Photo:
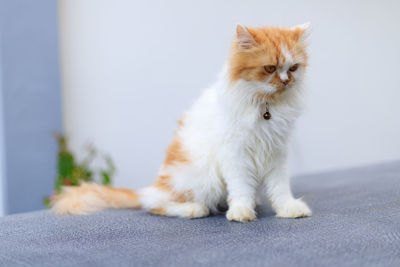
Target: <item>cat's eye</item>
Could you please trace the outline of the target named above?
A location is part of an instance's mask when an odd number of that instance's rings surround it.
[[[292,66],[289,68],[289,71],[293,72],[297,70],[298,68],[298,64],[296,64]]]
[[[264,70],[268,73],[272,73],[276,71],[276,66],[272,65],[266,65],[268,66],[264,66]]]

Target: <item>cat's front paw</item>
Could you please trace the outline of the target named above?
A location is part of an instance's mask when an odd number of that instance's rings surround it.
[[[287,201],[284,205],[280,206],[276,211],[277,213],[276,217],[287,218],[296,218],[307,217],[312,215],[312,212],[305,202],[299,199],[294,199]]]
[[[254,209],[244,206],[233,206],[229,208],[226,215],[227,219],[231,221],[245,222],[254,221],[256,218],[256,214],[254,210]]]

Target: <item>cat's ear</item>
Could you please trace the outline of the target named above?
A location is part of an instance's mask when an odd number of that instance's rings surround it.
[[[298,29],[303,31],[307,31],[307,28],[308,30],[311,24],[310,22],[305,22],[307,23],[300,24],[293,27],[292,26],[292,30]]]
[[[236,36],[239,49],[244,50],[249,49],[255,46],[256,44],[256,43],[252,36],[247,30],[246,28],[241,26],[242,25],[237,25],[236,30]]]
[[[307,22],[299,25],[297,25],[291,28],[292,32],[293,30],[295,34],[297,40],[302,41],[306,40],[309,35],[311,22]]]

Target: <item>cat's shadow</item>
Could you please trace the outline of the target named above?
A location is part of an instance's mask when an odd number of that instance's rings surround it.
[[[272,217],[276,215],[275,211],[268,205],[261,205],[256,207],[257,216],[258,218],[267,217]]]

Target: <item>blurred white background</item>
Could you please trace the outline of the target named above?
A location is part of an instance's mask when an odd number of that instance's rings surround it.
[[[291,168],[293,174],[299,174],[400,159],[400,106],[398,102],[400,95],[399,63],[400,59],[399,1],[215,1],[210,0],[194,1],[70,0],[59,0],[59,7],[63,89],[64,127],[76,151],[85,144],[92,143],[111,154],[119,169],[114,185],[135,188],[150,184],[154,180],[177,121],[184,110],[190,106],[203,89],[212,83],[223,64],[236,24],[255,26],[271,25],[291,26],[308,21],[312,23],[309,51],[311,57],[307,83],[307,109],[298,123],[292,142]]]

